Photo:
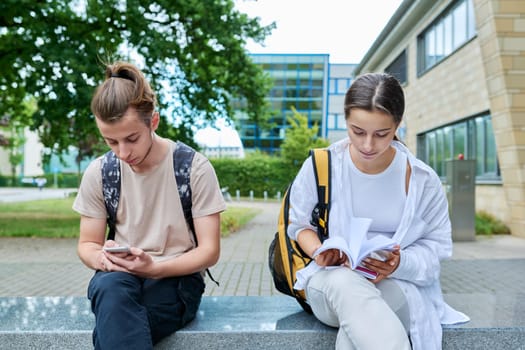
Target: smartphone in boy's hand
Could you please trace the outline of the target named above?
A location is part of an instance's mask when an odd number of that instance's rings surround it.
[[[130,253],[130,248],[126,246],[114,246],[112,247],[103,247],[103,250],[110,253]]]

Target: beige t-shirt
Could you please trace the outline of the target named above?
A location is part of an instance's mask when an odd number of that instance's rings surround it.
[[[185,220],[176,183],[173,166],[173,152],[177,144],[170,140],[170,149],[159,166],[147,173],[135,173],[127,163],[121,161],[121,188],[119,205],[117,211],[115,241],[120,245],[126,245],[140,248],[152,255],[155,260],[160,261],[170,257],[177,256],[194,248],[193,236],[190,232]],[[207,159],[200,153],[196,152],[193,160],[190,179],[190,184],[192,192],[192,214],[194,218],[202,217],[224,211],[226,207],[213,167]],[[83,216],[106,219],[106,212],[102,191],[102,178],[101,171],[102,157],[99,157],[90,164],[84,173],[79,191],[72,208]]]

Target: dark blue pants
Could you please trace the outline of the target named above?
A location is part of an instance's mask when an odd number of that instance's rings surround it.
[[[153,345],[184,326],[195,317],[204,291],[204,284],[202,276],[198,273],[186,276],[154,280],[141,278],[131,274],[120,272],[105,272],[97,271],[89,283],[88,294],[92,310],[95,315],[96,323],[93,333],[93,342],[96,349],[109,349],[113,350],[124,349],[152,349]]]

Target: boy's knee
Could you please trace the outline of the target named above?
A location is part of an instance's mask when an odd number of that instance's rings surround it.
[[[88,297],[91,299],[95,297],[109,297],[112,299],[116,299],[133,295],[133,290],[136,290],[137,281],[137,277],[127,273],[121,272],[97,272],[90,282],[88,290]]]

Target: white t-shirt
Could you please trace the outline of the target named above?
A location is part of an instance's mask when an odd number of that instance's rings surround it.
[[[115,241],[121,245],[127,245],[141,248],[158,261],[182,254],[194,248],[193,236],[190,232],[185,219],[183,213],[174,173],[173,162],[173,152],[177,144],[170,140],[170,147],[160,165],[146,173],[135,173],[127,163],[121,161],[121,191],[119,205],[117,211]],[[202,217],[224,211],[226,207],[213,167],[207,159],[200,153],[196,152],[193,160],[190,181],[190,185],[192,192],[192,214],[194,218]],[[106,219],[106,212],[102,191],[102,178],[101,171],[102,157],[99,157],[90,164],[84,173],[77,197],[73,205],[73,209],[83,216]]]
[[[385,170],[376,174],[370,174],[364,173],[358,169],[351,159],[350,152],[346,152],[343,158],[343,167],[344,177],[350,179],[350,184],[352,188],[352,198],[350,198],[355,217],[371,218],[372,222],[368,234],[369,238],[379,234],[392,237],[399,225],[403,213],[406,200],[406,181],[407,159],[406,154],[396,151],[393,160]]]

